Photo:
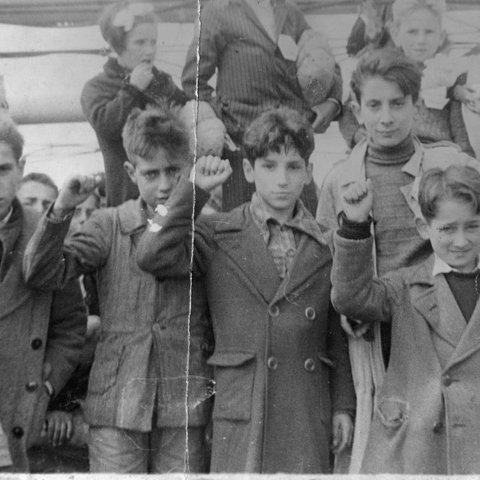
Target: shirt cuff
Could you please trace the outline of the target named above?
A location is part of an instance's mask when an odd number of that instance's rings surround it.
[[[328,98],[324,101],[327,102],[334,103],[336,106],[337,108],[334,119],[335,118],[337,118],[341,115],[342,111],[342,104],[338,99],[331,97],[329,98]]]
[[[340,221],[341,225],[338,231],[338,235],[343,238],[353,240],[361,240],[369,238],[371,234],[371,224],[373,220],[371,216],[366,222],[353,222],[347,218],[344,212],[341,212],[340,217]]]

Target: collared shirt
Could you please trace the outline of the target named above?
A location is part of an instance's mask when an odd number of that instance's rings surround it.
[[[256,15],[260,22],[274,42],[276,42],[276,29],[275,18],[274,14],[273,7],[269,0],[246,0],[246,2],[252,9]]]
[[[317,223],[313,217],[306,209],[301,200],[298,200],[295,206],[293,217],[283,225],[269,215],[261,198],[255,192],[252,197],[250,208],[253,220],[258,227],[277,268],[280,278],[285,278],[297,252],[297,245],[301,234],[306,234],[312,237],[321,243],[324,243],[324,238]]]
[[[444,274],[452,272],[458,272],[458,270],[454,268],[449,265],[436,254],[434,254],[434,264],[432,274],[433,278],[434,277],[440,274]],[[480,259],[477,264],[477,269],[479,269],[480,271]]]
[[[10,209],[6,216],[3,220],[0,221],[0,229],[1,229],[7,224],[11,217],[13,211],[13,207],[10,207]]]

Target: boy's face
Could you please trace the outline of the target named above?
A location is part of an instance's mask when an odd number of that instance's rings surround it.
[[[20,185],[17,196],[22,205],[31,207],[40,214],[44,214],[51,204],[54,203],[57,197],[55,190],[49,186],[39,182],[33,181],[28,181]]]
[[[0,221],[4,219],[10,210],[13,199],[14,199],[22,178],[24,165],[24,159],[17,161],[11,148],[6,143],[0,143]]]
[[[405,96],[396,83],[387,81],[380,77],[372,77],[366,79],[361,90],[361,103],[354,105],[357,120],[364,125],[371,142],[380,147],[390,147],[398,145],[411,134],[414,124],[417,107],[413,102],[411,95]]]
[[[99,208],[99,201],[95,195],[90,195],[85,201],[76,207],[72,218],[70,226],[69,233],[72,234],[80,230],[82,225],[88,220],[95,210]]]
[[[187,162],[183,159],[171,159],[166,151],[159,147],[154,158],[147,159],[136,156],[136,165],[134,166],[129,162],[125,162],[125,167],[131,180],[138,186],[141,198],[145,201],[149,209],[152,214],[157,206],[166,202],[177,184],[184,169],[188,168]]]
[[[270,151],[264,158],[260,158],[255,161],[254,166],[245,158],[243,162],[245,177],[249,183],[254,183],[257,195],[262,199],[269,214],[280,222],[284,222],[291,218],[295,205],[302,192],[304,185],[310,183],[312,176],[312,164],[307,165],[296,149],[292,147],[285,151],[285,147],[281,147],[280,153]]]
[[[395,44],[401,48],[407,57],[416,62],[421,63],[428,59],[433,58],[444,40],[445,36],[440,20],[437,16],[427,9],[414,11],[406,18],[402,21],[398,27],[392,31],[392,36]]]
[[[422,238],[429,239],[436,254],[450,266],[461,272],[470,272],[476,270],[480,248],[480,215],[475,212],[470,204],[454,200],[447,199],[440,202],[437,215],[430,222],[426,222],[422,219],[416,219],[417,227]]]

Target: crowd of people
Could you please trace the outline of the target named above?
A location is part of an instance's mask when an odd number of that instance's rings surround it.
[[[86,118],[96,132],[106,172],[68,177],[61,189],[43,172],[24,175],[23,137],[6,113],[0,119],[0,472],[170,473],[333,473],[480,474],[480,379],[475,369],[479,364],[480,167],[469,125],[480,115],[480,91],[465,67],[439,71],[449,46],[442,26],[445,0],[394,0],[387,26],[355,50],[358,62],[351,78],[349,99],[342,105],[342,74],[324,36],[310,28],[300,11],[285,0],[216,0],[203,5],[182,76],[182,88],[155,66],[158,19],[151,4],[122,2],[106,7],[98,23],[112,51],[102,73],[87,82],[80,97]],[[349,151],[318,186],[313,180],[311,158],[318,136],[337,120]],[[433,68],[443,83],[432,86]]]

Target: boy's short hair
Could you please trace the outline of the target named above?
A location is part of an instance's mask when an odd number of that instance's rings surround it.
[[[440,203],[445,200],[456,200],[471,206],[472,210],[477,214],[480,214],[480,174],[476,169],[466,166],[453,165],[444,170],[437,168],[427,170],[422,176],[419,188],[419,202],[421,211],[425,220],[429,222],[437,216]]]
[[[22,178],[21,185],[30,182],[34,182],[39,183],[46,186],[50,188],[55,192],[55,196],[58,197],[59,191],[57,186],[51,178],[46,174],[38,172],[33,172],[26,175]]]
[[[0,117],[0,143],[3,143],[9,146],[17,162],[22,158],[23,153],[24,139],[18,130],[17,126],[13,120],[6,114],[2,114]]]
[[[140,24],[149,23],[155,24],[159,22],[154,10],[153,5],[146,3],[131,3],[123,1],[106,7],[99,18],[99,24],[102,36],[109,44],[117,54],[121,54],[125,48],[125,43],[127,35],[133,28]]]
[[[189,144],[189,135],[184,124],[176,114],[169,108],[159,108],[153,107],[146,110],[141,110],[136,108],[131,112],[123,129],[123,144],[130,162],[136,166],[136,156],[147,159],[153,159],[159,148],[164,149],[171,159],[182,158],[187,162],[192,161]]]
[[[447,11],[446,0],[395,0],[392,6],[392,20],[390,28],[398,28],[402,22],[412,14],[421,10],[427,10],[437,17],[440,22],[442,21],[443,14]]]
[[[405,96],[411,95],[413,103],[418,102],[421,86],[422,72],[416,63],[408,58],[401,52],[396,49],[390,48],[386,48],[368,52],[360,58],[358,65],[352,75],[350,85],[357,101],[360,105],[362,93],[362,89],[367,80],[372,78],[379,77],[388,82],[396,83]]]
[[[253,166],[256,159],[263,158],[271,151],[280,152],[280,149],[283,145],[286,149],[294,147],[307,164],[314,149],[314,133],[312,128],[306,117],[296,110],[285,107],[275,109],[267,110],[251,123],[245,132],[243,145],[248,159]]]

